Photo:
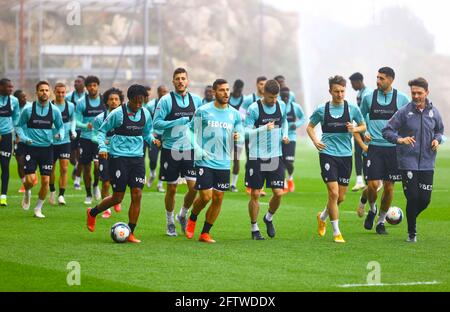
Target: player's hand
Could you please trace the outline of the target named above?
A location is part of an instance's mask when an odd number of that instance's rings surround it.
[[[364,142],[369,143],[372,141],[372,138],[370,134],[368,133],[366,133],[364,137]]]
[[[160,148],[161,146],[161,141],[157,139],[155,139],[154,141],[153,139],[153,144],[157,146],[157,148]]]
[[[77,133],[75,132],[71,132],[71,139],[74,140],[77,138]]]
[[[90,130],[94,129],[93,128],[93,124],[92,123],[88,123],[87,125],[87,129]]]
[[[240,141],[239,140],[240,136],[238,132],[234,132],[233,137],[234,142]]]
[[[432,147],[432,151],[437,151],[439,149],[440,145],[438,141],[439,140],[433,140],[431,147]]]
[[[0,134],[0,143],[2,140],[2,136]]]
[[[61,140],[61,136],[59,133],[54,136],[54,137],[57,141]]]
[[[291,142],[290,141],[288,137],[284,137],[282,140],[282,143],[286,145],[287,145]]]
[[[355,132],[355,128],[353,124],[354,123],[347,122],[346,126],[349,133],[353,133]]]
[[[16,136],[15,141],[16,145],[17,144],[21,141],[20,140],[19,136]],[[1,138],[0,140],[1,142]]]
[[[415,138],[413,137],[406,137],[404,138],[399,138],[397,142],[399,143],[397,144],[404,145],[411,145],[413,148],[416,142]]]
[[[274,122],[270,122],[267,124],[266,125],[267,130],[271,131],[272,130],[275,128],[275,124]]]
[[[319,141],[320,142],[314,142],[314,144],[317,150],[322,151],[326,148],[326,145]]]
[[[99,158],[102,159],[107,160],[108,158],[108,153],[106,152],[99,152]]]
[[[362,148],[362,149],[367,155],[369,148],[369,146],[365,144],[364,144]]]

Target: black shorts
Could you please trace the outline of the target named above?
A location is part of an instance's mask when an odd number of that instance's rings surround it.
[[[68,144],[54,145],[53,146],[53,159],[55,163],[58,159],[65,160],[69,160],[71,155],[71,143],[66,143]]]
[[[126,191],[128,185],[131,189],[136,188],[143,189],[145,181],[145,174],[146,176],[144,158],[142,157],[137,158],[125,157],[120,157],[116,158],[109,158],[109,165],[110,181],[114,192],[122,193]]]
[[[221,170],[213,169],[205,167],[196,167],[197,175],[195,190],[208,190],[213,189],[217,191],[224,192],[229,190],[230,186],[230,170]]]
[[[91,163],[92,161],[97,160],[98,160],[98,145],[90,140],[82,138],[80,140],[80,162],[82,165],[86,165]]]
[[[81,130],[79,129],[76,130],[77,135],[78,136],[74,139],[71,138],[71,149],[72,151],[78,149],[80,146],[80,140]]]
[[[402,176],[398,168],[397,158],[396,147],[382,147],[371,145],[370,144],[368,153],[367,170],[367,176],[368,181],[378,181],[378,180],[395,182],[402,181]]]
[[[21,142],[20,142],[15,145],[15,153],[16,157],[24,156],[25,155],[26,145],[25,143]]]
[[[109,159],[107,159],[99,158],[99,177],[101,181],[105,182],[110,180],[110,172]]]
[[[11,159],[13,151],[13,138],[12,133],[10,133],[1,136],[0,147],[0,156],[3,158]]]
[[[26,146],[25,151],[25,161],[24,170],[26,175],[32,174],[36,173],[37,166],[39,166],[41,176],[50,176],[53,168],[53,146],[47,147],[40,147]]]
[[[295,162],[296,143],[295,141],[292,141],[288,144],[282,144],[282,148],[283,160],[289,162]]]
[[[163,148],[161,151],[160,168],[160,180],[166,182],[170,184],[175,184],[178,180],[180,176],[185,178],[186,180],[190,180],[195,181],[196,177],[196,171],[194,167],[194,151],[178,152]],[[173,157],[172,153],[176,153]]]
[[[285,166],[283,162],[281,157],[277,157],[267,160],[263,160],[259,159],[255,160],[248,160],[246,168],[246,186],[252,189],[261,190],[264,186],[264,181],[267,188],[276,189],[284,189],[285,171]]]
[[[368,157],[363,155],[362,154],[363,163],[363,167],[362,167],[364,179],[366,184],[368,184],[368,178],[367,165]]]
[[[322,178],[325,183],[336,182],[342,186],[348,186],[350,182],[350,178],[352,173],[352,157],[340,157],[332,156],[325,154],[319,154],[321,171]]]

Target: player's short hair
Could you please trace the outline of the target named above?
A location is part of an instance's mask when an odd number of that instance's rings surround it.
[[[36,91],[38,91],[40,86],[43,85],[47,85],[50,89],[50,85],[49,82],[45,81],[39,81],[36,85]]]
[[[275,80],[268,80],[265,85],[264,89],[265,93],[269,93],[270,94],[275,95],[280,93],[280,87],[279,83]]]
[[[18,89],[13,93],[13,95],[14,97],[19,98],[21,94],[25,93],[22,91],[24,90]]]
[[[100,81],[98,77],[96,76],[90,76],[86,77],[85,81],[85,85],[86,87],[90,84],[95,83],[99,85],[100,85]]]
[[[329,87],[331,91],[333,85],[339,85],[343,87],[346,87],[347,82],[345,78],[341,76],[337,75],[333,77],[330,77],[329,80]]]
[[[173,76],[174,79],[176,75],[185,73],[187,77],[188,75],[187,70],[183,68],[178,68],[174,71]]]
[[[273,79],[277,81],[282,80],[286,80],[286,78],[282,75],[278,75]]]
[[[239,79],[237,79],[234,83],[234,88],[240,89],[244,88],[244,84],[245,85],[243,80]]]
[[[86,80],[86,77],[82,76],[83,75],[79,75],[75,78],[78,79],[80,79],[84,81]]]
[[[364,79],[363,75],[361,73],[357,72],[353,74],[349,77],[350,81],[363,81]]]
[[[421,87],[425,89],[427,91],[429,90],[429,86],[428,81],[424,78],[421,77],[414,79],[408,82],[408,85],[411,87],[415,86],[416,87]]]
[[[2,86],[6,86],[9,82],[10,84],[11,80],[7,78],[3,78],[1,79],[0,80],[0,85]]]
[[[103,97],[103,101],[106,106],[109,99],[109,97],[113,94],[119,95],[120,101],[121,105],[124,101],[124,95],[122,91],[120,89],[116,88],[111,88],[104,92]]]
[[[263,76],[261,76],[257,77],[257,81],[256,79],[257,84],[258,84],[263,81],[267,81],[268,80],[267,77]]]
[[[287,87],[283,87],[280,89],[280,93],[283,92],[290,92],[290,89]]]
[[[62,87],[66,88],[66,85],[64,83],[60,82],[59,82],[55,84],[54,89],[56,90],[58,88],[62,88]]]
[[[378,72],[394,79],[395,79],[395,72],[392,68],[388,67],[384,67],[380,68]]]
[[[145,87],[147,91],[151,91],[152,90],[151,86],[145,86]]]
[[[146,89],[144,86],[135,84],[135,85],[130,86],[127,91],[127,96],[130,101],[139,96],[149,97]]]
[[[227,84],[228,82],[227,80],[223,79],[217,79],[213,84],[212,88],[216,91],[218,87],[224,84]]]

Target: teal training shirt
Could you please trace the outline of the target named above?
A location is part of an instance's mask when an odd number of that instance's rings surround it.
[[[298,103],[292,102],[290,102],[286,107],[286,115],[288,119],[288,129],[289,127],[288,136],[290,141],[292,142],[296,142],[297,140],[297,129],[301,127],[306,121],[306,117],[301,107]],[[296,120],[294,121],[296,122],[290,122],[288,117],[291,113],[292,109],[294,110]],[[293,126],[295,126],[295,130],[294,128]]]
[[[253,93],[246,96],[245,95],[244,102],[241,107],[244,111],[247,111],[250,106],[254,103],[262,98],[255,93]]]
[[[233,136],[235,132],[243,133],[241,117],[238,111],[229,105],[224,109],[217,108],[213,102],[210,102],[197,109],[194,119],[190,122],[190,129],[194,134],[195,144],[195,167],[205,167],[217,170],[230,170],[231,166],[232,153],[234,141]],[[244,139],[240,136],[240,140]]]
[[[348,132],[346,133],[323,133],[321,141],[326,145],[326,148],[319,153],[337,157],[351,157],[353,153],[352,139],[353,135]],[[364,124],[364,119],[359,108],[356,104],[349,104],[350,123],[354,121],[359,125]],[[310,121],[313,125],[324,124],[326,103],[316,109],[310,118]],[[337,119],[343,116],[344,112],[344,104],[336,105],[330,104],[330,113],[331,117]]]
[[[86,103],[85,98],[87,97],[82,97],[78,102],[76,106],[77,122],[77,128],[81,129],[81,133],[80,138],[86,139],[88,140],[92,140],[93,130],[89,130],[86,126],[90,123],[93,124],[95,118],[98,114],[94,116],[90,117],[83,116],[83,114],[86,110]],[[97,98],[93,99],[89,97],[90,106],[93,108],[99,108],[104,103],[101,103],[101,96],[97,96]]]
[[[388,125],[388,120],[370,120],[370,116],[367,117],[369,121],[367,126],[369,134],[372,138],[370,145],[378,146],[383,147],[395,147],[396,145],[390,143],[382,137],[382,130]],[[361,105],[361,112],[364,116],[369,115],[371,110],[374,90],[363,98]],[[382,91],[379,92],[377,97],[378,99],[378,103],[382,106],[387,106],[391,103],[393,96],[393,89],[385,95]],[[410,101],[409,98],[403,93],[397,91],[397,108],[399,109],[411,102]]]
[[[49,105],[53,106],[52,107],[53,129],[40,129],[28,128],[27,124],[31,117],[32,113],[32,106],[25,107],[20,117],[17,128],[17,133],[21,141],[26,144],[31,140],[31,146],[38,147],[47,147],[51,146],[55,142],[64,140],[65,131],[60,110],[54,105],[49,102],[44,106],[39,103],[36,104],[36,114],[42,117],[48,115],[49,111]],[[60,139],[56,140],[54,137],[55,132],[60,135]]]
[[[76,134],[75,131],[76,130],[75,105],[71,102],[67,101],[69,110],[69,114],[68,115],[69,119],[68,122],[63,122],[64,124],[64,131],[65,135],[63,140],[54,140],[53,145],[61,145],[70,143],[70,140],[71,134]],[[53,101],[53,105],[57,107],[61,113],[61,114],[64,112],[65,108],[65,103],[63,104],[58,104],[54,102]],[[53,134],[55,135],[58,133],[56,129],[55,128]]]
[[[156,108],[159,101],[158,99],[152,99],[152,100],[145,104],[144,107],[145,108],[150,112],[152,118],[152,122],[154,120]],[[162,136],[163,133],[164,132],[159,130],[153,129],[155,135]]]
[[[5,116],[4,117],[0,116],[0,135],[11,134],[14,130],[14,128],[17,124],[19,120],[20,116],[20,111],[19,102],[17,98],[13,96],[4,96],[0,95],[0,114],[3,115],[12,115],[7,117]],[[8,106],[9,101],[9,108]]]
[[[108,152],[111,157],[126,157],[130,158],[143,157],[144,153],[144,140],[151,146],[154,139],[152,133],[153,129],[151,116],[148,110],[143,108],[139,110],[136,114],[132,113],[127,104],[123,104],[128,106],[127,107],[128,118],[133,122],[137,122],[141,120],[141,114],[144,114],[145,118],[145,123],[142,136],[126,136],[115,134],[109,139],[109,147],[104,143],[108,141],[106,139],[107,133],[111,130],[115,130],[123,124],[124,117],[122,107],[121,105],[110,113],[100,127],[98,131],[98,136],[99,152]]]
[[[192,145],[187,135],[186,135],[189,130],[190,117],[183,117],[173,120],[165,120],[172,113],[172,99],[170,93],[160,99],[160,101],[157,106],[154,119],[154,128],[158,131],[163,131],[162,137],[163,147],[165,149],[181,151],[188,151],[193,149]],[[192,98],[195,110],[202,106],[202,99],[196,95],[189,92],[183,97],[177,93],[174,93],[176,101],[176,105],[180,108],[186,108],[190,106],[188,93],[192,96]]]
[[[244,125],[249,139],[249,154],[251,158],[259,158],[268,159],[282,156],[282,140],[284,137],[288,137],[288,124],[286,116],[286,104],[282,101],[277,101],[280,108],[282,117],[281,122],[281,128],[276,128],[270,131],[267,131],[266,127],[262,126],[257,129],[255,125],[260,115],[258,103],[253,103],[248,109]],[[275,114],[277,109],[277,105],[270,106],[262,104],[263,109],[266,114]]]

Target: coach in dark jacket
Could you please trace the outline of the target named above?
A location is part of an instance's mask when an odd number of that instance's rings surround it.
[[[417,242],[416,220],[420,213],[424,211],[430,203],[433,186],[433,181],[436,157],[438,149],[443,140],[444,126],[439,112],[428,99],[429,92],[428,83],[424,78],[419,78],[409,82],[413,101],[399,110],[392,118],[383,130],[383,137],[388,141],[397,145],[397,159],[399,168],[402,173],[404,190],[407,201],[407,207],[408,231],[409,235],[408,242]]]

